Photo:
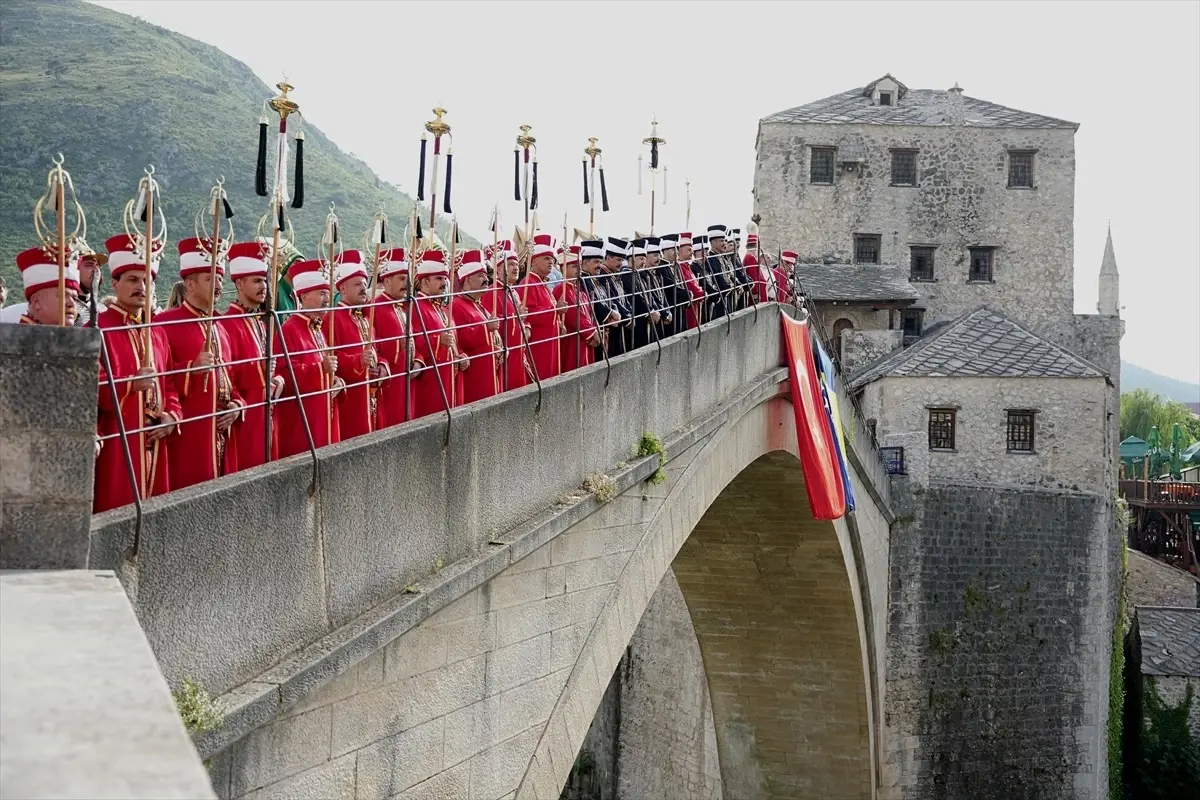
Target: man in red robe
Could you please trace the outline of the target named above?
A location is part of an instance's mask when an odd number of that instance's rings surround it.
[[[686,309],[685,329],[691,329],[697,327],[701,321],[705,292],[693,268],[695,262],[693,258],[693,237],[691,232],[684,232],[679,234],[678,247],[678,260],[682,281],[689,295],[690,299]]]
[[[22,277],[27,307],[19,320],[19,324],[60,325],[60,312],[65,311],[65,326],[73,326],[77,315],[76,302],[80,288],[80,274],[76,263],[68,258],[64,268],[63,294],[59,293],[59,269],[55,253],[42,247],[36,247],[20,252],[15,259]]]
[[[267,413],[266,403],[268,386],[265,357],[266,326],[261,314],[266,297],[268,268],[264,246],[256,241],[232,244],[227,254],[229,271],[238,295],[220,321],[229,343],[226,368],[235,392],[244,403],[241,421],[231,429],[226,447],[233,452],[233,460],[226,460],[227,472],[231,466],[241,471],[265,463],[267,459],[266,427]],[[270,460],[278,458],[278,425],[271,428]],[[284,384],[282,376],[275,376],[271,382],[272,399],[278,396]]]
[[[518,285],[517,290],[520,303],[529,310],[524,322],[530,327],[529,341],[537,376],[542,381],[555,377],[560,373],[560,337],[565,331],[560,316],[560,311],[566,305],[553,299],[547,281],[556,256],[552,235],[539,233],[534,236],[529,273]]]
[[[231,346],[224,327],[217,324],[214,300],[221,293],[224,264],[220,253],[214,272],[207,248],[213,246],[206,240],[191,238],[179,241],[180,277],[184,285],[184,302],[156,316],[156,323],[162,324],[170,347],[175,373],[172,377],[183,413],[178,435],[170,438],[167,449],[172,490],[181,489],[237,470],[236,450],[228,447],[228,433],[241,416],[242,401],[235,391],[224,363],[230,359]]]
[[[98,434],[105,439],[96,464],[93,509],[94,514],[134,502],[135,495],[143,499],[167,493],[170,487],[167,459],[163,440],[174,432],[182,413],[172,380],[158,374],[172,368],[169,342],[162,327],[132,327],[140,324],[145,303],[158,267],[158,259],[152,260],[151,283],[146,282],[145,256],[137,251],[129,236],[122,234],[106,241],[114,300],[97,318],[111,370],[106,372],[102,359],[99,386]],[[132,462],[134,485],[130,479],[126,449]],[[119,436],[123,424],[124,440]]]
[[[276,373],[284,378],[283,401],[279,404],[277,416],[279,432],[278,445],[279,457],[283,458],[308,451],[308,440],[304,426],[306,421],[315,447],[322,447],[340,441],[336,397],[345,386],[337,374],[338,358],[327,347],[321,324],[330,303],[329,281],[318,260],[308,260],[293,264],[289,273],[299,306],[280,327],[282,342],[276,341],[273,352],[282,354],[286,345],[286,356],[277,360]]]
[[[565,306],[562,316],[567,333],[560,348],[560,369],[562,373],[593,363],[594,348],[600,344],[600,338],[592,311],[592,302],[580,285],[579,278],[581,247],[573,246],[565,251],[562,269],[564,279],[555,286],[553,294],[556,300]]]
[[[798,259],[798,254],[793,251],[781,251],[781,263],[773,268],[778,289],[780,302],[792,303],[792,279]]]
[[[430,248],[423,253],[416,271],[417,287],[412,321],[415,346],[414,364],[421,368],[412,375],[413,418],[441,412],[458,405],[456,394],[455,373],[466,361],[457,351],[453,325],[443,303],[449,275],[444,252]]]
[[[514,288],[519,278],[519,261],[510,240],[497,242],[491,255],[493,266],[493,286],[484,299],[485,308],[499,323],[501,346],[499,372],[499,392],[520,388],[530,382],[524,340],[529,332],[522,318],[527,311],[519,302]]]
[[[773,299],[772,294],[773,283],[765,265],[760,265],[757,253],[758,235],[750,232],[747,236],[747,251],[741,261],[743,268],[750,280],[756,303],[765,303]]]
[[[409,331],[408,315],[406,309],[408,298],[409,265],[403,247],[381,251],[378,275],[383,289],[375,299],[373,318],[373,336],[377,353],[387,370],[377,395],[378,428],[402,423],[411,417],[411,396],[407,373],[413,344]]]
[[[336,289],[340,296],[339,305],[324,319],[323,326],[326,340],[337,358],[337,374],[347,387],[339,398],[338,416],[341,440],[369,433],[377,428],[375,421],[375,402],[378,382],[383,373],[374,348],[366,312],[368,304],[368,274],[362,263],[361,253],[357,250],[346,250],[339,259]]]
[[[462,405],[495,395],[499,390],[496,355],[498,350],[498,338],[499,322],[490,315],[481,302],[487,283],[486,264],[481,250],[473,249],[464,252],[458,274],[462,290],[452,298],[451,313],[459,349],[465,359],[462,369],[459,373],[457,393]]]

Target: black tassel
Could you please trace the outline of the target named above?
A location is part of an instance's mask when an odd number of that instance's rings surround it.
[[[296,209],[302,209],[304,200],[304,166],[303,153],[304,135],[302,131],[297,136],[295,141],[296,147],[295,185],[292,203],[292,207]]]
[[[521,153],[519,149],[514,151],[514,200],[519,202],[521,199],[520,172],[520,159]]]
[[[332,223],[331,230],[331,243],[335,244],[339,241],[339,236],[338,225],[336,221]]]
[[[460,232],[456,224],[454,230],[454,240],[456,245],[461,245],[462,243]]]
[[[530,209],[532,210],[537,208],[538,204],[538,163],[535,159],[532,164],[532,185],[530,203]]]
[[[607,197],[606,186],[603,167],[599,167],[599,176],[601,195],[602,211],[607,212],[609,211],[609,207]]]
[[[451,194],[452,174],[453,154],[448,152],[446,156],[446,174],[443,209],[445,214],[451,214]]]
[[[285,215],[284,208],[281,202],[278,206],[278,221],[278,229],[282,232],[285,228]]]
[[[590,199],[588,183],[588,163],[585,158],[582,163],[583,165],[583,203],[586,205],[590,204]]]
[[[234,217],[234,213],[230,204],[226,196],[222,193],[222,201],[225,219],[231,219]]]
[[[651,160],[650,169],[657,169],[659,161],[658,144],[657,142],[651,142]]]
[[[381,219],[380,222],[380,245],[387,243],[386,221]]]
[[[424,191],[425,179],[426,159],[427,139],[423,136],[420,143],[419,176],[418,180],[417,195],[418,201],[424,201]]]
[[[259,131],[258,146],[255,177],[255,191],[258,196],[263,197],[267,196],[266,179],[266,158],[267,136],[267,121],[264,119],[259,122]]]
[[[419,242],[423,238],[423,234],[420,220],[419,215],[416,219],[416,237]]]

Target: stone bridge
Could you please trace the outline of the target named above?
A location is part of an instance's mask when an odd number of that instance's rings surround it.
[[[808,507],[782,353],[780,308],[772,304],[653,346],[518,392],[331,447],[150,501],[140,519],[128,508],[92,520],[90,567],[117,571],[168,682],[192,678],[224,703],[225,723],[195,739],[222,798],[556,798],[586,789],[595,797],[872,797],[880,786],[889,524],[888,482],[867,434],[844,402],[857,509],[836,522],[815,521]],[[664,454],[636,455],[644,433],[660,438]]]

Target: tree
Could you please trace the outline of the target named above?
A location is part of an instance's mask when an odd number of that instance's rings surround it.
[[[1148,441],[1151,428],[1158,426],[1163,450],[1170,448],[1173,423],[1179,423],[1183,431],[1183,447],[1187,447],[1193,442],[1200,438],[1200,419],[1195,418],[1185,404],[1167,399],[1146,389],[1139,389],[1122,394],[1120,408],[1120,436],[1122,440],[1132,435]]]

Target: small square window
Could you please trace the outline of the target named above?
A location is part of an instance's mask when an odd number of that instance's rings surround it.
[[[970,256],[969,281],[989,282],[993,281],[994,255],[995,247],[975,247],[969,249]]]
[[[1035,412],[1026,410],[1008,410],[1007,415],[1007,452],[1034,452],[1035,434]]]
[[[929,409],[928,441],[930,450],[953,450],[955,446],[955,433],[956,411],[952,409]]]
[[[917,182],[917,150],[892,150],[891,184],[901,186],[915,186]]]
[[[892,92],[882,92],[882,90],[879,94],[879,106],[892,106]]]
[[[832,184],[834,180],[835,148],[827,147],[812,147],[810,162],[810,183],[819,184]]]
[[[921,336],[923,323],[923,309],[903,309],[901,318],[904,344],[908,346]]]
[[[1009,151],[1009,160],[1008,188],[1034,188],[1033,172],[1035,151]]]
[[[935,247],[910,247],[910,281],[934,281],[934,257]]]
[[[861,234],[854,234],[854,264],[880,264],[881,235]]]

